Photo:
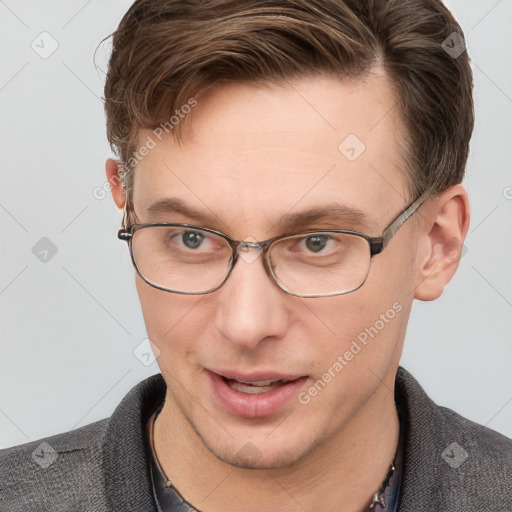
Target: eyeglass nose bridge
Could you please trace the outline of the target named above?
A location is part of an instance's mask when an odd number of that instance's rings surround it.
[[[274,279],[272,271],[270,267],[271,265],[269,253],[269,249],[275,239],[275,238],[259,242],[253,239],[255,241],[245,240],[233,240],[230,245],[231,245],[236,260],[240,255],[246,262],[251,263],[255,261],[262,253],[264,266],[271,278]],[[258,252],[252,256],[249,256],[249,249],[253,249]],[[243,255],[239,253],[243,252]]]
[[[239,258],[243,259],[247,263],[254,263],[259,257],[261,255],[263,259],[263,266],[269,278],[279,287],[280,287],[272,268],[272,264],[269,260],[268,250],[272,240],[268,240],[260,242],[245,240],[232,241],[233,255],[230,269],[226,278],[228,278]],[[249,249],[253,249],[258,252],[250,255]]]
[[[264,251],[264,242],[263,244],[258,242],[253,242],[245,240],[242,240],[237,243],[236,247],[236,251],[238,252],[247,248],[247,249],[251,249],[251,248],[259,251],[262,252]]]

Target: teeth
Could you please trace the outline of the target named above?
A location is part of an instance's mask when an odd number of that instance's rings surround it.
[[[283,380],[277,380],[259,381],[250,383],[237,381],[236,380],[226,379],[227,384],[233,389],[237,391],[249,394],[258,394],[267,392],[271,391],[287,381]]]
[[[253,382],[243,381],[237,381],[244,384],[249,384],[255,386],[268,386],[274,382],[280,382],[279,380],[277,381],[268,380],[266,381],[257,381]]]

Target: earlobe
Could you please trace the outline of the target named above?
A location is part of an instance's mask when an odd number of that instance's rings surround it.
[[[118,161],[109,157],[106,162],[105,166],[107,178],[112,195],[115,203],[118,208],[123,209],[126,202],[126,198],[124,190],[121,179],[119,173],[120,169],[120,165]]]
[[[420,233],[421,240],[420,244],[419,263],[416,285],[414,295],[416,299],[428,301],[437,299],[454,275],[464,252],[464,242],[469,226],[469,205],[467,192],[462,185],[456,185],[446,190],[433,200],[429,210],[424,215],[429,220],[425,222],[424,231]]]

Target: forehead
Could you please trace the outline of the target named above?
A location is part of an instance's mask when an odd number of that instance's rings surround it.
[[[154,203],[171,196],[204,213],[217,218],[217,229],[243,226],[262,233],[277,225],[283,216],[311,209],[321,209],[322,204],[335,204],[363,212],[370,219],[380,212],[384,215],[403,206],[407,199],[407,182],[403,173],[399,147],[396,142],[401,128],[393,89],[381,72],[376,72],[360,80],[349,81],[331,77],[305,78],[282,84],[256,87],[234,84],[215,87],[197,99],[197,105],[181,116],[183,140],[178,144],[171,132],[140,130],[139,137],[140,146],[151,147],[136,165],[134,181],[134,203],[137,216],[144,221],[151,221],[147,215],[155,215]]]

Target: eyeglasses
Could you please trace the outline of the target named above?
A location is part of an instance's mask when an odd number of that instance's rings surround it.
[[[221,287],[229,276],[240,256],[250,263],[262,252],[264,268],[269,277],[286,293],[300,297],[325,297],[349,293],[361,288],[368,275],[372,258],[383,251],[403,223],[411,217],[430,195],[428,190],[404,209],[388,226],[378,238],[360,232],[347,230],[312,230],[278,236],[261,242],[242,240],[234,240],[219,231],[190,224],[162,223],[134,224],[118,230],[118,238],[127,242],[134,267],[143,280],[152,287],[168,292],[193,295],[210,293]],[[256,255],[250,255],[249,249],[257,251]]]

